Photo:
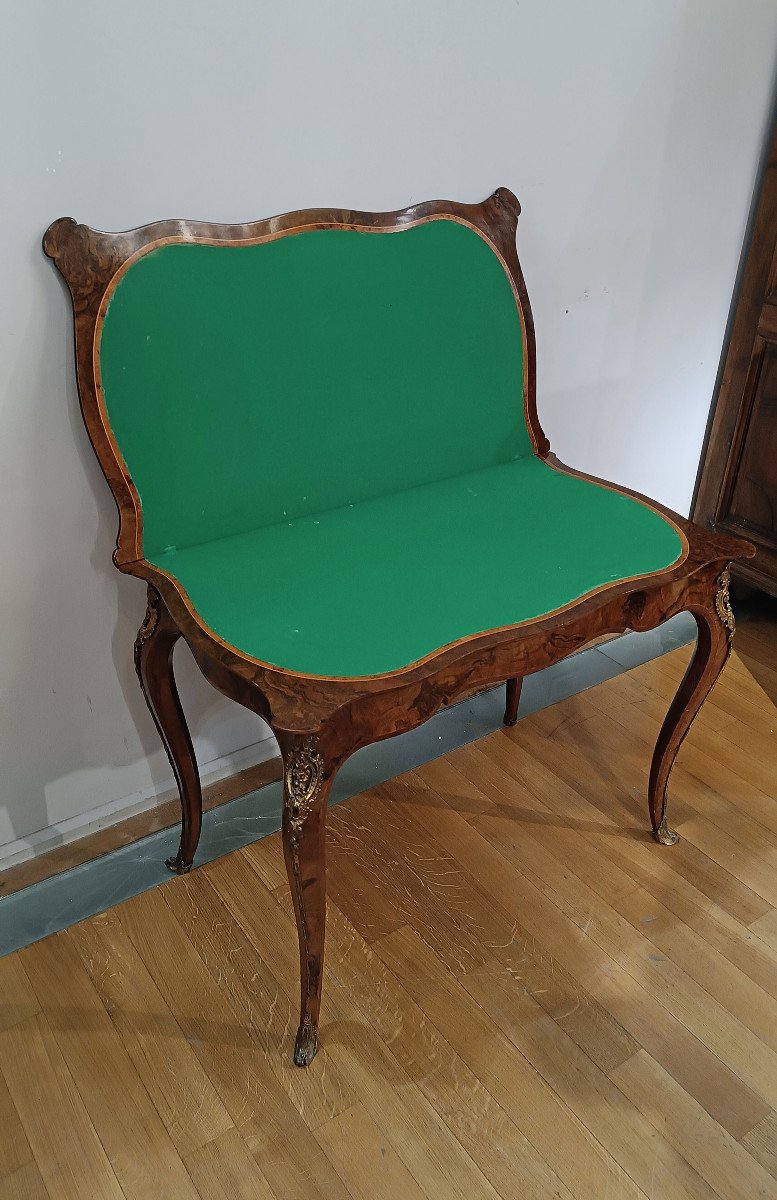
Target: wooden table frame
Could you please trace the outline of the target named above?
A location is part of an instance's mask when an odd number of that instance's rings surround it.
[[[108,423],[101,392],[97,346],[107,299],[129,263],[148,247],[171,241],[229,244],[266,241],[306,230],[337,227],[390,233],[441,217],[468,225],[492,246],[511,281],[524,331],[524,411],[535,454],[557,470],[590,479],[562,465],[552,453],[537,416],[535,346],[532,316],[516,252],[518,200],[502,187],[480,205],[432,202],[381,214],[332,209],[306,210],[243,225],[223,225],[194,221],[163,221],[124,233],[101,233],[64,217],[50,226],[42,243],[70,287],[75,317],[76,365],[81,406],[88,433],[119,510],[119,529],[114,561],[119,570],[146,580],[149,606],[135,643],[135,663],[141,686],[173,768],[181,794],[182,830],[179,853],[166,864],[180,874],[191,868],[201,828],[201,787],[196,759],[174,680],[171,655],[178,638],[185,639],[206,679],[223,694],[252,710],[272,726],[284,763],[283,848],[296,917],[300,949],[301,1012],[293,1060],[306,1066],[315,1055],[322,985],[326,896],[325,835],[328,796],[338,768],[357,748],[417,727],[447,704],[507,680],[506,724],[515,724],[522,677],[553,664],[601,635],[654,628],[680,611],[691,611],[699,628],[695,653],[659,734],[650,772],[648,802],[653,833],[665,845],[677,840],[667,823],[666,786],[678,749],[729,655],[735,625],[729,598],[729,562],[755,553],[748,542],[710,532],[625,489],[675,524],[685,549],[677,564],[656,573],[611,583],[547,616],[462,639],[401,670],[366,678],[327,678],[286,671],[254,659],[224,642],[202,622],[178,580],[144,559],[140,500]]]

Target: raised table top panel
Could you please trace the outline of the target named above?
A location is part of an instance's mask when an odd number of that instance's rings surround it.
[[[338,228],[314,229],[259,243],[167,242],[150,246],[126,267],[113,288],[96,345],[105,411],[142,504],[144,556],[221,538],[517,459],[533,452],[524,417],[524,346],[520,312],[508,275],[493,248],[468,225],[441,218],[387,234]]]

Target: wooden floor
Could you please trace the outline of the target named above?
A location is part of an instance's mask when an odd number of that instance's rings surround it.
[[[651,743],[690,652],[674,652],[344,804],[331,812],[329,940],[321,1051],[307,1072],[290,1066],[297,1002],[297,948],[277,835],[0,961],[0,1198],[65,1200],[389,1198],[395,1200],[714,1198],[777,1197],[777,625],[766,616],[753,621],[682,752],[672,780],[672,821],[682,835],[676,848],[658,847],[646,834],[645,786]]]

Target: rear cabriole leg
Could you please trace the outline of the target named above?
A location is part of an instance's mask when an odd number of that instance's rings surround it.
[[[522,678],[515,677],[507,680],[506,685],[506,704],[503,724],[508,727],[516,726],[518,716],[518,711],[522,686]]]
[[[190,871],[200,836],[202,815],[202,795],[198,767],[186,720],[180,702],[173,671],[173,650],[181,634],[157,591],[149,585],[147,614],[136,638],[134,650],[135,667],[143,693],[172,766],[180,794],[182,819],[181,838],[177,855],[166,860],[166,866],[175,873],[182,874]]]

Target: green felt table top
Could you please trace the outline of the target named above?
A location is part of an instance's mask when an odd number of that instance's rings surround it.
[[[303,673],[345,677],[379,674],[400,669],[449,644],[476,633],[523,622],[558,609],[611,582],[668,567],[682,555],[682,541],[671,523],[643,504],[608,489],[562,473],[531,457],[227,538],[153,556],[152,562],[179,579],[201,617],[222,640],[266,663]]]
[[[438,218],[392,234],[335,228],[312,230],[257,244],[172,243],[155,246],[128,266],[108,302],[98,346],[105,411],[142,503],[143,556],[180,580],[201,618],[221,639],[262,662],[303,673],[348,677],[396,671],[459,639],[547,614],[615,580],[660,570],[679,558],[682,542],[672,525],[646,506],[604,488],[559,473],[535,457],[524,415],[524,346],[520,312],[507,275],[493,248],[465,224]]]

